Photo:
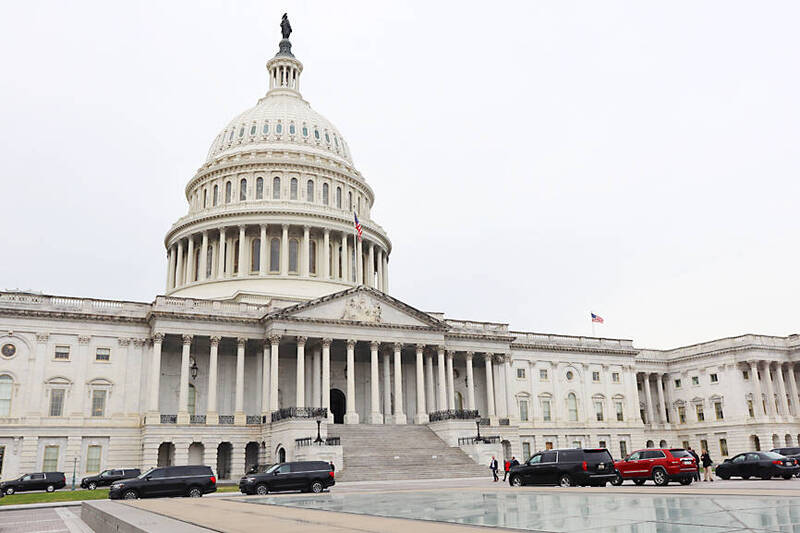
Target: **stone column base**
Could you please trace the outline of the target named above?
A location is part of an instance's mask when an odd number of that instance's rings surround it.
[[[402,414],[398,414],[392,415],[392,423],[398,425],[403,425],[407,424],[407,418],[405,414],[401,413]]]
[[[189,411],[185,412],[179,412],[177,415],[177,424],[189,424],[190,422],[190,416],[188,412]]]
[[[234,425],[240,426],[246,425],[246,416],[244,412],[237,412],[235,413],[234,414]]]
[[[499,426],[499,421],[501,417],[496,415],[488,416],[489,420],[489,425],[492,426]]]
[[[429,422],[429,418],[428,414],[423,413],[421,414],[419,413],[414,416],[414,424],[422,425],[424,424],[428,424]]]
[[[346,413],[344,417],[344,423],[347,424],[358,424],[359,422],[359,417],[358,413]]]
[[[149,412],[145,414],[145,424],[159,424],[161,423],[160,414],[159,412]]]
[[[219,415],[218,411],[210,411],[206,413],[206,425],[218,425],[219,421]]]
[[[371,413],[369,419],[369,423],[372,424],[383,424],[384,422],[384,418],[382,414],[378,413]]]

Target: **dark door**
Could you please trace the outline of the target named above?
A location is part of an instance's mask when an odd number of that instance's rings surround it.
[[[743,475],[754,476],[760,475],[760,464],[762,459],[760,455],[756,453],[748,453],[745,461],[741,469]]]
[[[747,475],[744,469],[746,458],[746,454],[741,454],[734,457],[729,464],[730,466],[729,472],[731,476],[738,476]]]
[[[529,484],[538,482],[534,479],[536,470],[541,466],[542,454],[540,453],[533,456],[519,468],[519,474],[524,483]]]
[[[330,406],[334,419],[334,424],[344,424],[344,416],[346,409],[346,398],[343,392],[338,389],[330,389]]]
[[[290,464],[281,464],[273,473],[273,479],[270,483],[270,490],[289,490],[293,488],[292,473]]]
[[[45,474],[33,474],[28,490],[42,490],[46,488],[48,484],[48,482]]]
[[[168,478],[167,468],[162,468],[153,471],[146,477],[139,489],[140,496],[162,495],[167,493],[170,480]]]
[[[542,452],[542,459],[540,464],[536,466],[533,474],[534,478],[534,483],[541,484],[551,484],[556,483],[559,472],[558,464],[556,461],[557,457],[555,451]]]

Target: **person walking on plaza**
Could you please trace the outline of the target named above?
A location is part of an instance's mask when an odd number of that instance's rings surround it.
[[[506,459],[505,461],[504,459],[504,476],[503,481],[505,482],[509,473],[510,467],[510,461]]]
[[[689,446],[687,450],[692,456],[695,460],[696,464],[696,471],[693,476],[694,480],[696,481],[700,481],[700,459],[696,452]]]
[[[498,462],[495,457],[496,456],[492,456],[492,458],[490,462],[490,468],[492,472],[494,482],[497,482],[499,478],[498,477],[498,472],[497,474],[498,466]]]
[[[703,481],[714,481],[713,475],[711,469],[713,462],[708,451],[704,449],[701,455],[701,460],[704,471],[704,477]]]
[[[515,466],[519,466],[520,464],[518,460],[513,456],[512,456],[509,470]]]

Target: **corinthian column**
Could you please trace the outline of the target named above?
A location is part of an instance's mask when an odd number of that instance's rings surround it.
[[[495,416],[494,390],[492,361],[493,357],[491,353],[486,353],[483,355],[485,364],[486,382],[487,406],[487,415],[490,419]]]
[[[236,382],[234,422],[235,425],[245,425],[246,421],[246,417],[244,411],[244,375],[245,353],[245,348],[247,339],[239,337],[237,340]]]
[[[226,232],[225,228],[220,228],[219,233],[220,233],[219,238],[217,254],[218,265],[217,274],[217,279],[223,279],[225,276],[226,252]]]
[[[467,394],[467,407],[470,411],[476,409],[475,401],[473,367],[473,360],[474,352],[467,352],[465,357],[466,365]]]
[[[187,284],[191,283],[193,280],[194,256],[194,239],[191,234],[188,239],[188,247],[186,264],[185,273],[185,279],[184,283]]]
[[[449,410],[455,410],[455,393],[454,388],[453,365],[453,360],[454,354],[452,351],[448,351],[446,355],[446,363],[447,377],[446,381],[447,389],[447,401]]]
[[[407,422],[406,416],[403,410],[403,399],[402,376],[402,361],[401,357],[402,343],[394,343],[394,394],[395,398],[394,407],[394,424],[406,424]]]
[[[183,339],[179,391],[178,424],[189,424],[188,399],[189,373],[190,361],[190,351],[192,339],[192,335],[183,335]]]
[[[392,411],[391,392],[392,388],[391,383],[391,378],[390,355],[386,350],[383,355],[383,380],[384,402],[384,407],[383,411],[384,415],[384,423],[392,422]]]
[[[259,275],[264,277],[267,273],[268,258],[267,237],[267,225],[263,223],[260,227],[259,254]]]
[[[424,345],[420,344],[416,344],[416,414],[414,420],[414,424],[426,424],[429,420],[426,409],[426,402],[424,384],[424,370],[423,355]]]
[[[371,394],[371,405],[370,424],[383,424],[383,417],[380,411],[379,376],[378,350],[380,345],[379,341],[371,341],[370,346],[371,351],[370,356],[371,370],[370,374]]]
[[[305,408],[305,349],[306,337],[297,337],[296,360],[296,407],[301,408]]]
[[[438,383],[438,397],[437,408],[440,410],[447,410],[448,406],[446,388],[447,379],[446,381],[445,362],[445,351],[444,346],[438,346],[437,349]]]
[[[356,342],[355,340],[347,340],[347,368],[346,372],[347,382],[347,396],[346,405],[345,424],[359,424],[359,416],[355,408],[356,399],[355,386],[355,376],[354,349]]]
[[[262,417],[267,417],[269,414],[270,400],[270,363],[270,345],[268,339],[264,339],[262,357],[262,374],[261,411]]]
[[[184,266],[183,245],[183,241],[179,239],[177,247],[177,266],[176,283],[176,287],[182,286],[184,283]]]
[[[153,345],[153,349],[150,369],[148,409],[148,413],[145,419],[145,424],[160,424],[160,417],[159,406],[162,345],[164,338],[164,333],[156,333],[152,335]]]
[[[207,403],[206,424],[214,425],[218,424],[218,417],[219,415],[217,401],[217,392],[218,386],[217,382],[218,376],[218,348],[221,337],[217,336],[210,336],[210,348],[209,369]]]
[[[747,362],[750,366],[750,372],[752,377],[752,381],[754,385],[754,396],[753,401],[756,418],[760,415],[768,415],[764,408],[763,395],[759,375],[758,361],[752,360]]]
[[[273,334],[269,337],[271,349],[270,374],[270,411],[273,412],[278,411],[279,407],[279,398],[278,391],[279,385],[278,381],[279,369],[278,365],[279,357],[279,344],[281,339],[280,335]]]
[[[324,338],[322,341],[322,407],[326,409],[328,413],[328,422],[333,424],[333,415],[330,410],[330,347],[332,342],[332,338]]]
[[[237,277],[244,277],[249,270],[249,265],[246,264],[246,240],[245,231],[246,229],[244,225],[239,225],[239,232],[238,269]]]
[[[429,349],[425,355],[426,373],[425,377],[426,379],[426,405],[429,413],[437,410],[436,403],[436,398],[434,392],[434,387],[433,383],[434,379],[433,358],[432,354]]]
[[[645,399],[647,416],[648,420],[647,421],[648,424],[654,424],[654,417],[652,401],[652,397],[649,378],[651,374],[647,373],[644,373],[644,378],[643,382],[644,386]]]
[[[322,278],[326,280],[330,279],[331,275],[330,270],[330,230],[326,228],[323,234],[323,247],[322,251],[323,253]]]
[[[206,274],[208,267],[207,258],[208,260],[207,248],[208,250],[208,231],[203,231],[202,236],[201,247],[199,253],[199,266],[200,272],[197,273],[197,280],[206,280],[207,276]]]

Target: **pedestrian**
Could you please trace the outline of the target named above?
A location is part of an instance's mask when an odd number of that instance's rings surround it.
[[[521,464],[519,462],[513,455],[510,464],[510,468],[512,468]]]
[[[510,461],[506,459],[504,462],[504,476],[503,481],[505,482],[507,478],[510,468]]]
[[[711,469],[713,462],[708,451],[704,449],[702,452],[701,457],[702,465],[704,469],[704,477],[703,481],[714,481],[713,475]]]
[[[498,462],[495,457],[496,456],[492,456],[490,463],[490,468],[492,472],[494,482],[498,482],[498,480],[499,480],[497,471],[498,469]]]
[[[694,458],[696,465],[696,470],[693,476],[694,481],[700,481],[700,459],[696,452],[689,446],[687,450],[692,456]]]

